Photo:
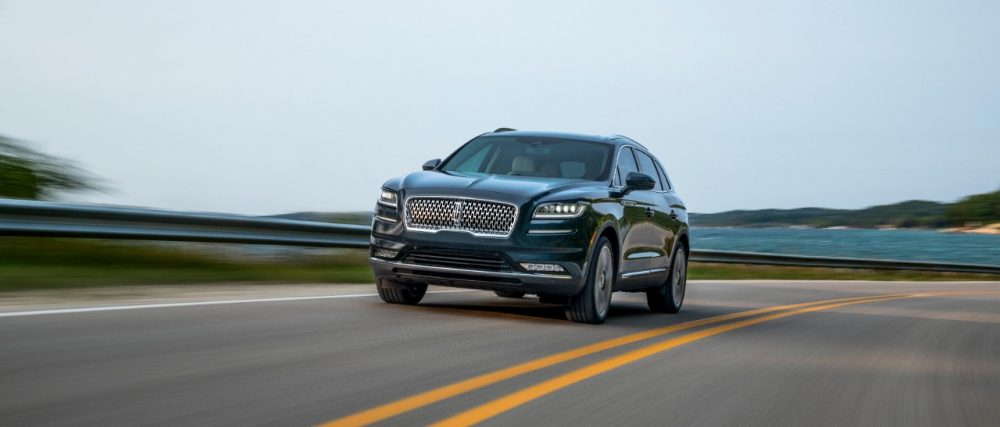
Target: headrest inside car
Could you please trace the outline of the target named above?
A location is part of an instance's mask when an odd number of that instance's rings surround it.
[[[535,166],[535,161],[531,158],[527,156],[517,156],[512,159],[511,174],[526,173],[533,173],[536,171]]]

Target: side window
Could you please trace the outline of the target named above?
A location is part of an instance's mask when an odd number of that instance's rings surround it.
[[[657,161],[656,165],[660,176],[660,179],[664,189],[668,190],[672,190],[672,186],[661,164]]]
[[[638,151],[637,154],[640,168],[640,172],[648,175],[656,180],[656,185],[652,191],[663,191],[660,175],[652,158],[644,152]]]
[[[617,167],[618,175],[618,186],[624,185],[628,173],[633,172],[637,172],[638,170],[637,164],[631,148],[627,147],[623,147],[620,151]]]

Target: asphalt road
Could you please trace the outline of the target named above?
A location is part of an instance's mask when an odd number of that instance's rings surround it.
[[[597,326],[565,322],[561,307],[541,305],[534,299],[509,300],[480,291],[429,294],[419,307],[388,305],[354,287],[330,286],[327,295],[346,294],[336,298],[286,300],[272,289],[264,301],[191,305],[189,301],[174,301],[162,306],[82,311],[47,306],[45,311],[0,309],[0,425],[312,425],[339,420],[346,424],[373,421],[388,425],[434,424],[538,425],[998,425],[1000,418],[1000,283],[802,282],[691,282],[685,307],[680,315],[650,314],[641,295],[616,294],[608,323]],[[235,297],[217,296],[204,301],[233,301]]]

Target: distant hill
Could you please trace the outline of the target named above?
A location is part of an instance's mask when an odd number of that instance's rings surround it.
[[[1000,190],[994,192],[970,196],[955,203],[945,203],[915,200],[854,210],[821,208],[738,210],[709,214],[691,213],[690,218],[691,225],[706,227],[777,227],[800,226],[820,228],[831,227],[875,228],[884,226],[902,228],[937,228],[1000,223]],[[311,221],[371,225],[373,212],[297,212],[288,214],[274,215],[270,217]]]
[[[952,205],[949,209],[948,216],[955,225],[979,225],[1000,223],[1000,190],[991,193],[987,193],[970,196],[965,198],[961,201]]]
[[[854,210],[818,208],[739,210],[708,214],[691,213],[690,218],[691,225],[710,227],[772,227],[801,226],[821,228],[832,227],[876,228],[885,226],[903,228],[925,227],[930,228],[938,228],[971,224],[984,224],[1000,222],[1000,190],[994,192],[971,196],[955,203],[945,203],[915,200]]]

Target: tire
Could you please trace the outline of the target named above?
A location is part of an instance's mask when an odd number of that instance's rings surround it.
[[[401,288],[399,283],[386,279],[378,279],[376,285],[378,294],[383,301],[387,303],[397,304],[414,305],[418,304],[426,293],[427,284],[417,284],[413,285],[409,288]]]
[[[601,237],[595,246],[590,262],[585,286],[582,292],[575,296],[569,298],[569,302],[565,307],[566,318],[574,322],[580,323],[601,324],[607,317],[616,276],[616,269],[613,251],[607,237]]]
[[[647,299],[647,303],[651,311],[662,313],[675,313],[679,312],[682,306],[686,290],[687,268],[687,253],[685,247],[679,246],[672,259],[670,267],[670,273],[665,283],[658,287],[650,288],[646,291]]]
[[[521,298],[525,296],[525,292],[514,290],[508,290],[496,290],[494,291],[497,296],[505,298],[513,298],[517,299]]]

